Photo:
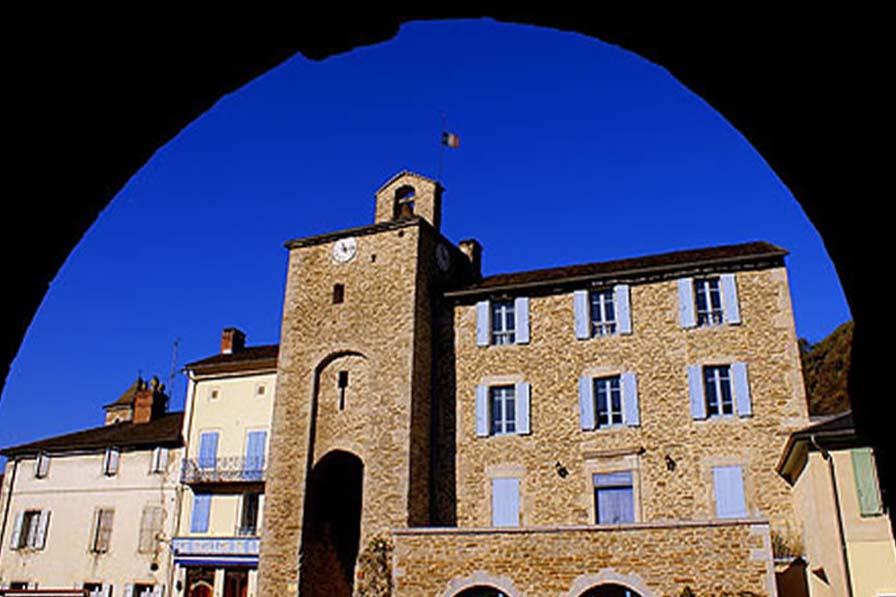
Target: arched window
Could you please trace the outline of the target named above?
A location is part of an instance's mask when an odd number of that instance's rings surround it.
[[[639,593],[624,586],[616,584],[602,584],[588,590],[580,596],[583,597],[640,597]]]
[[[507,597],[507,594],[493,587],[483,585],[481,586],[477,586],[466,589],[459,593],[458,593],[456,597]]]
[[[413,216],[414,212],[416,193],[415,188],[409,185],[405,185],[398,188],[395,192],[395,217],[400,218]]]

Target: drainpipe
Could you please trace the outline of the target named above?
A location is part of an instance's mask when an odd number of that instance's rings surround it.
[[[810,434],[810,443],[821,453],[823,458],[827,461],[832,485],[841,550],[848,597],[853,597],[853,591],[844,529],[838,489],[833,460],[829,452],[818,444],[814,434]]]
[[[9,489],[4,507],[2,522],[0,525],[0,551],[1,553],[3,548],[2,543],[5,536],[5,531],[12,500],[13,493],[17,470],[19,462],[19,458],[13,458],[13,466],[11,476],[9,480]]]

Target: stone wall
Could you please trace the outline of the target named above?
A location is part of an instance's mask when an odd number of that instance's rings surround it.
[[[637,591],[642,597],[678,597],[687,586],[699,597],[751,592],[757,595],[775,595],[773,567],[768,524],[757,519],[686,523],[617,525],[604,527],[572,527],[503,529],[415,529],[394,531],[394,596],[451,597],[466,588],[485,585],[499,589],[510,597],[537,596],[576,597],[600,583],[613,582]]]
[[[793,526],[793,515],[789,487],[773,470],[789,433],[808,422],[786,272],[783,267],[736,271],[742,324],[683,330],[678,322],[678,293],[675,279],[631,283],[632,334],[580,340],[575,339],[572,291],[530,297],[530,344],[477,347],[474,298],[459,304],[453,310],[454,345],[444,352],[439,369],[455,370],[455,413],[443,412],[439,451],[452,449],[450,435],[454,432],[456,463],[440,461],[446,476],[456,480],[456,509],[458,526],[486,526],[490,524],[490,476],[509,474],[520,476],[522,525],[590,524],[595,520],[591,473],[627,469],[635,470],[636,521],[707,519],[714,516],[712,465],[742,464],[748,513],[769,518],[774,526]],[[694,421],[691,416],[686,369],[691,364],[728,363],[746,361],[754,415]],[[641,426],[582,431],[579,423],[578,380],[581,375],[617,374],[627,370],[637,374]],[[531,434],[481,437],[475,435],[475,389],[478,384],[507,383],[524,380],[531,384]],[[556,473],[557,462],[570,472],[564,479]],[[674,463],[674,471],[667,464],[667,455]]]

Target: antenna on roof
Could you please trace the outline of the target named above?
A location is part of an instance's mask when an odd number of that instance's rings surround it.
[[[172,354],[171,368],[168,380],[168,387],[169,403],[173,399],[174,393],[174,385],[173,383],[176,376],[177,350],[179,346],[180,338],[176,337],[173,343]]]

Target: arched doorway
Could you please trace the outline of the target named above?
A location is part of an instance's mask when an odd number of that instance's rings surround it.
[[[506,593],[493,587],[483,585],[481,586],[477,586],[466,589],[456,595],[456,597],[509,597]]]
[[[301,595],[335,597],[350,597],[352,592],[354,569],[359,547],[363,475],[363,462],[355,455],[344,451],[336,450],[325,455],[312,469],[306,489],[305,508],[303,523],[301,557]]]
[[[635,591],[629,588],[619,584],[607,583],[592,588],[582,593],[580,597],[641,597],[641,595]]]

